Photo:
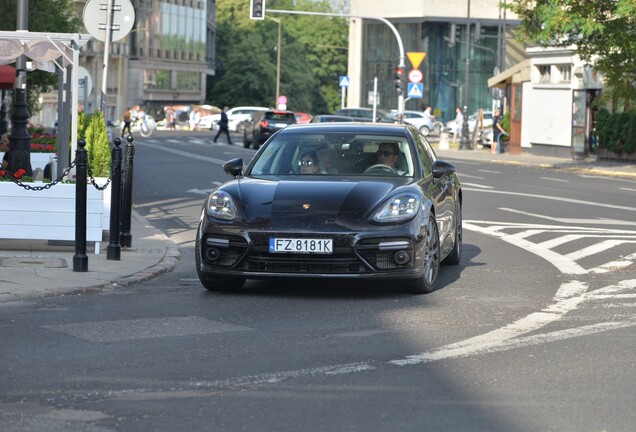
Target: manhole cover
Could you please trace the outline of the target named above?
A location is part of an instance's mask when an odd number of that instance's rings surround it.
[[[6,258],[0,258],[0,267],[29,267],[52,268],[68,268],[68,262],[63,258],[49,258],[27,257],[12,257]]]

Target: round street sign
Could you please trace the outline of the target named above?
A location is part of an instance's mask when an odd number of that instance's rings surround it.
[[[85,5],[83,12],[83,22],[88,32],[98,40],[105,41],[106,37],[107,9],[108,1],[104,2],[100,0],[88,0]],[[135,10],[130,0],[113,0],[112,26],[112,37],[111,41],[117,41],[125,37],[132,29],[135,19]]]
[[[288,99],[287,98],[285,95],[280,95],[277,100],[277,103],[280,104],[287,104]]]
[[[413,69],[409,71],[408,76],[410,82],[415,83],[420,83],[423,79],[423,73],[418,69]]]

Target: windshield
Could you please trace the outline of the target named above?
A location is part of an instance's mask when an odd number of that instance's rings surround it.
[[[414,176],[413,153],[406,137],[395,135],[326,133],[322,134],[295,133],[275,136],[267,145],[253,165],[248,175],[255,176],[279,175],[298,176],[302,175],[339,176]]]

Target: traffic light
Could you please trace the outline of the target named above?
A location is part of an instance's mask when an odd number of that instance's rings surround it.
[[[250,19],[263,20],[265,16],[265,0],[250,0]]]
[[[405,83],[405,69],[401,67],[397,67],[395,70],[395,84],[396,90],[398,94],[402,94],[404,93]]]

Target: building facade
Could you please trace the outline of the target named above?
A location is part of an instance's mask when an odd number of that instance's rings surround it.
[[[215,64],[216,0],[131,0],[135,13],[135,22],[131,31],[126,37],[112,43],[107,76],[105,118],[111,120],[121,119],[127,106],[139,105],[159,119],[163,117],[163,106],[197,105],[205,102],[207,77],[215,74]],[[96,111],[101,105],[105,43],[93,38],[80,52],[80,64],[89,78],[89,86],[81,85],[79,91],[79,101],[86,112]],[[57,120],[57,93],[42,94],[40,101],[42,109],[36,122],[52,128]],[[73,0],[78,16],[83,16],[86,0]],[[88,33],[84,27],[81,32]]]
[[[419,68],[423,73],[423,97],[407,99],[405,109],[421,109],[425,106],[431,106],[439,120],[445,121],[454,118],[456,107],[467,105],[470,113],[482,108],[488,110],[492,108],[494,98],[497,105],[506,96],[488,88],[487,79],[525,58],[525,50],[514,39],[514,32],[518,22],[515,16],[499,7],[500,0],[452,0],[403,0],[399,2],[388,2],[384,0],[350,0],[350,14],[358,17],[350,19],[348,73],[351,83],[348,89],[347,102],[349,107],[368,106],[373,102],[372,93],[375,77],[378,83],[380,108],[389,109],[397,107],[397,93],[395,89],[395,72],[400,56],[397,40],[390,28],[380,21],[363,17],[385,17],[397,28],[406,52],[425,52],[426,56]],[[407,61],[407,71],[411,68]]]

